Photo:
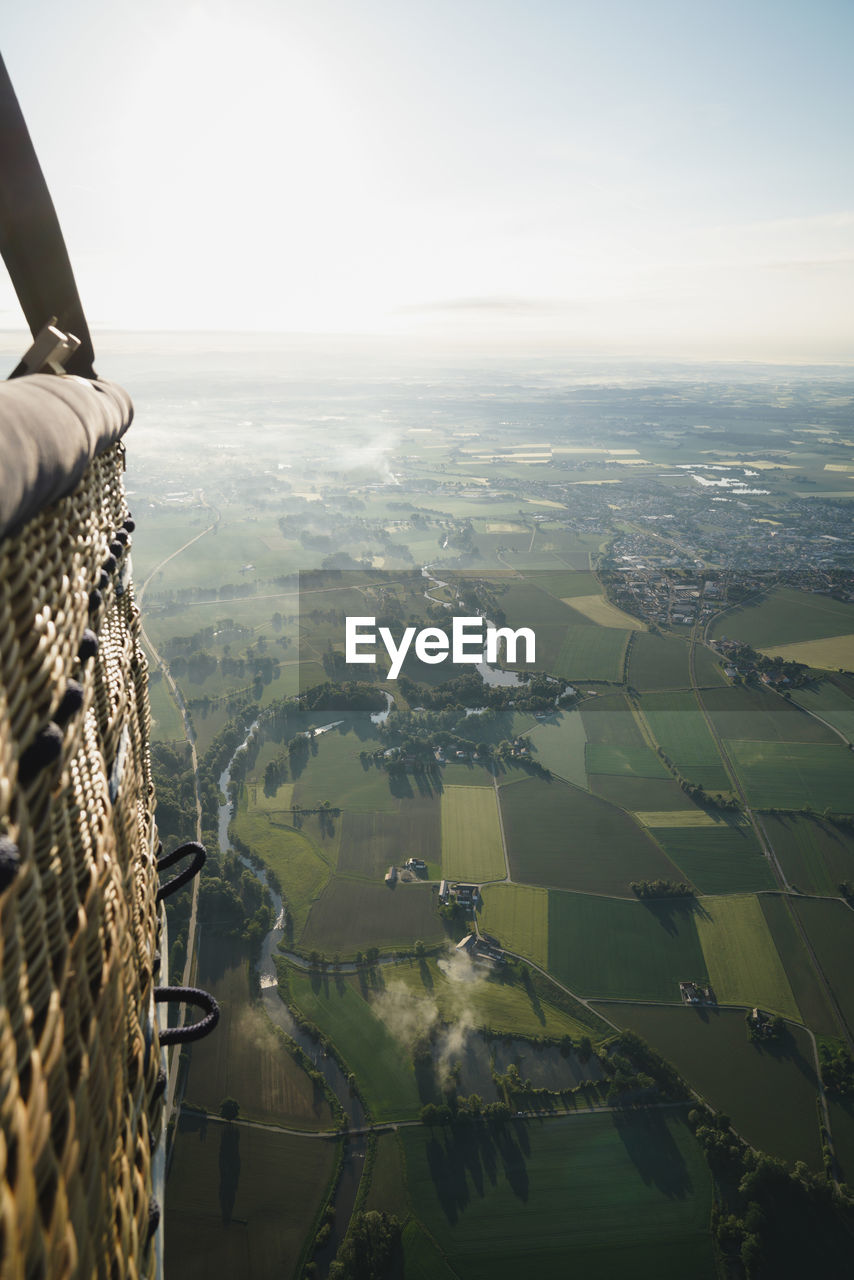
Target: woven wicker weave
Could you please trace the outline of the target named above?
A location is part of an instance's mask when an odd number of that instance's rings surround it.
[[[150,1241],[151,1156],[160,1128],[158,1032],[152,1010],[158,928],[150,766],[147,744],[146,663],[139,644],[139,617],[129,579],[128,514],[122,481],[124,446],[115,442],[93,458],[77,486],[0,542],[0,835],[8,859],[17,847],[20,863],[0,892],[0,1279],[42,1276],[152,1276],[156,1255]]]

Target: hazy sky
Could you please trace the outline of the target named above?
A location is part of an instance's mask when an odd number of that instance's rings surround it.
[[[677,0],[139,0],[32,0],[0,18],[0,42],[57,205],[91,327],[423,333],[430,337],[564,343],[583,349],[834,360],[854,355],[854,182],[851,72],[854,7],[849,0]],[[0,327],[16,326],[20,313],[4,277],[0,295]]]

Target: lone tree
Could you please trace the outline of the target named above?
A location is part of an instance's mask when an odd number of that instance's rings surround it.
[[[220,1107],[220,1116],[230,1122],[235,1120],[238,1116],[240,1108],[239,1103],[234,1098],[228,1097],[222,1100]]]

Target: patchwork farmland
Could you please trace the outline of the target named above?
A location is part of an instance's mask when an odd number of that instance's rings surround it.
[[[691,473],[699,443],[707,467],[747,465],[769,410],[723,398],[713,418],[694,406],[687,381],[673,402],[643,412],[644,445],[629,449],[622,425],[604,445],[564,422],[596,413],[597,387],[541,424],[540,390],[516,406],[514,389],[457,404],[421,380],[412,425],[400,408],[407,383],[368,389],[349,425],[370,435],[379,395],[406,447],[391,449],[393,483],[326,484],[321,467],[264,458],[264,500],[238,509],[220,478],[205,477],[220,524],[151,581],[149,625],[190,711],[200,765],[193,779],[180,716],[165,681],[152,685],[162,751],[156,781],[171,834],[192,821],[197,780],[209,858],[199,902],[200,980],[221,999],[220,1036],[193,1048],[183,1096],[200,1119],[178,1129],[169,1192],[171,1218],[207,1240],[198,1262],[174,1236],[167,1245],[170,1267],[196,1272],[311,1274],[309,1230],[326,1195],[337,1156],[339,1116],[316,1077],[339,1055],[345,1067],[338,1096],[363,1127],[353,1087],[379,1125],[411,1125],[366,1139],[360,1205],[399,1217],[400,1268],[424,1280],[581,1272],[594,1276],[716,1275],[728,1243],[714,1242],[713,1198],[736,1217],[746,1212],[666,1089],[631,1082],[629,1106],[604,1065],[642,1051],[613,1046],[618,1027],[638,1034],[686,1079],[702,1129],[710,1108],[729,1117],[739,1137],[788,1164],[803,1160],[825,1190],[815,1036],[844,1044],[853,1031],[851,919],[854,680],[839,671],[736,667],[709,640],[736,636],[764,653],[850,669],[854,612],[837,565],[812,591],[750,579],[751,602],[732,607],[744,585],[728,560],[779,529],[788,540],[808,526],[832,561],[842,535],[815,531],[848,473],[822,476],[836,431],[790,466],[765,447],[756,465],[770,493],[715,507]],[[391,627],[443,625],[447,608],[537,628],[535,680],[410,664],[396,683],[369,669],[355,687],[342,674],[342,616],[374,613]],[[808,1274],[785,1219],[804,1223],[831,1276],[838,1257],[830,1210],[796,1203],[795,1182],[780,1182],[780,1215],[763,1203],[766,1271]],[[320,1031],[303,1060],[289,1053],[266,1019],[279,997],[252,969],[265,936],[293,1008]],[[147,491],[142,519],[156,533],[146,572],[213,521],[211,509],[163,510]],[[850,1181],[854,1128],[847,1103],[826,1088],[833,1150]],[[256,720],[259,738],[232,777],[235,809],[219,824],[221,771]],[[750,1040],[745,1015],[755,1006],[786,1019],[778,1042]],[[230,1137],[222,1153],[218,1109],[230,1095],[239,1102],[239,1168]],[[349,559],[357,569],[319,569],[299,600],[290,586],[305,564]],[[481,885],[477,908],[438,893],[441,880]],[[171,906],[170,939],[180,970],[188,918]],[[685,1007],[680,982],[710,985],[718,1002]],[[280,928],[255,874],[262,866],[284,901]],[[650,490],[673,521],[649,524],[635,508]],[[797,520],[777,508],[815,483],[821,504],[797,498]],[[327,1137],[257,1136],[256,1122]],[[718,526],[742,518],[748,535],[721,543]],[[596,1085],[574,1094],[582,1054]],[[297,1160],[305,1185],[281,1175],[281,1162]],[[328,1218],[343,1235],[350,1201]],[[318,1274],[328,1270],[334,1249],[316,1254]],[[682,520],[695,500],[710,518]]]

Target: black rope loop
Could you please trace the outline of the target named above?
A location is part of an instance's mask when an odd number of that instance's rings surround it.
[[[158,871],[166,869],[184,858],[193,857],[190,865],[159,888],[155,900],[159,902],[174,893],[198,874],[205,862],[207,856],[205,847],[197,841],[190,841],[182,845],[171,853],[158,858],[156,866]]]
[[[79,682],[71,679],[67,681],[65,693],[53,717],[55,723],[64,728],[69,722],[82,708],[84,701],[84,691]]]
[[[181,1027],[167,1027],[160,1031],[160,1045],[166,1045],[195,1041],[206,1037],[217,1025],[219,1018],[219,1007],[214,997],[202,989],[186,987],[162,987],[154,990],[154,999],[156,1003],[180,1003],[189,1004],[204,1010],[206,1016],[196,1023]]]
[[[94,658],[98,654],[99,643],[97,635],[90,628],[84,628],[83,635],[78,650],[78,657],[82,663]]]
[[[18,768],[18,779],[22,786],[28,786],[41,772],[59,759],[62,750],[63,736],[58,724],[51,722],[37,733],[33,741],[21,755]]]

